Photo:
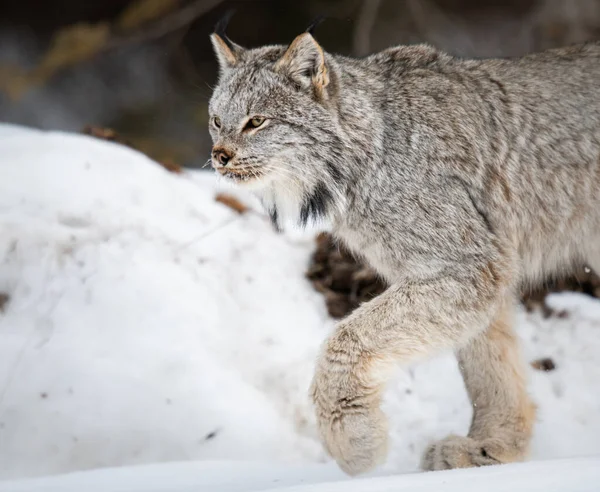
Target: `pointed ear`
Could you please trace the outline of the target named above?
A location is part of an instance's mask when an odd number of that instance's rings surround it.
[[[287,75],[303,87],[307,88],[313,85],[317,90],[321,92],[326,88],[329,83],[329,76],[327,67],[325,61],[325,54],[321,47],[309,32],[305,32],[296,38],[290,45],[285,53],[276,63],[274,67],[276,72],[283,73]]]
[[[217,33],[213,33],[210,37],[219,65],[221,73],[223,73],[236,66],[240,59],[244,50],[243,48],[230,41],[227,37],[223,37]]]
[[[226,34],[226,30],[229,22],[234,14],[234,10],[230,8],[216,24],[214,32],[211,36],[211,40],[219,65],[221,74],[232,68],[238,64],[245,50],[240,46],[231,41]]]

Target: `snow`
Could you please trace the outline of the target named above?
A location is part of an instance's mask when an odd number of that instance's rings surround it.
[[[276,486],[346,480],[320,447],[307,394],[317,348],[335,324],[327,315],[323,299],[303,277],[313,246],[313,232],[276,234],[262,210],[246,194],[234,192],[253,209],[242,216],[213,199],[220,187],[210,173],[171,174],[132,149],[82,136],[0,125],[0,291],[11,296],[0,316],[0,480],[17,480],[106,467],[127,467],[24,482],[0,482],[0,490],[73,490],[83,482],[114,484],[98,490],[138,490],[145,477],[155,490],[190,490],[209,474],[223,481],[214,490],[265,490],[277,476],[290,479]],[[514,483],[531,474],[549,490],[586,490],[600,467],[600,301],[577,294],[559,294],[548,300],[554,307],[568,311],[568,317],[544,319],[539,313],[517,312],[517,322],[526,360],[552,357],[557,370],[545,373],[530,369],[531,391],[540,408],[530,463],[482,470],[369,478],[369,490],[437,490],[435,483],[480,483]],[[453,356],[444,354],[416,366],[399,370],[386,395],[384,407],[390,418],[392,445],[388,462],[375,476],[415,472],[426,444],[451,432],[466,434],[470,417],[469,403]],[[334,483],[301,490],[349,490],[347,482]],[[156,477],[181,477],[180,488]],[[256,481],[255,488],[242,489],[244,476]],[[135,467],[131,465],[167,462],[191,462]],[[575,456],[591,458],[557,461]]]
[[[229,492],[437,492],[479,492],[483,489],[487,492],[597,492],[600,479],[599,461],[595,458],[578,458],[489,467],[477,469],[381,476],[352,479],[343,476],[331,466],[321,465],[281,465],[270,463],[199,462],[138,466],[82,472],[40,479],[0,482],[0,492],[190,492],[194,491]]]

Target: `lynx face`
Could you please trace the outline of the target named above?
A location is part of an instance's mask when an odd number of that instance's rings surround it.
[[[213,142],[212,167],[226,179],[250,189],[258,195],[276,223],[278,213],[299,218],[300,223],[326,215],[337,192],[333,182],[340,175],[333,163],[334,157],[342,155],[343,146],[338,135],[334,105],[328,103],[331,96],[328,92],[329,75],[325,63],[325,54],[311,35],[306,33],[297,38],[289,47],[275,46],[247,50],[216,34],[211,37],[220,66],[220,76],[209,105],[209,129]]]
[[[233,69],[224,75],[216,88],[209,106],[209,130],[213,139],[212,164],[217,172],[239,184],[260,188],[276,181],[300,180],[302,175],[310,172],[302,158],[303,148],[309,146],[310,142],[297,109],[304,106],[302,99],[307,96],[295,91],[281,75],[275,73],[269,68],[250,65]]]

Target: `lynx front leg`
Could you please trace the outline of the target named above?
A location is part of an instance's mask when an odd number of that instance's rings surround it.
[[[406,364],[433,354],[445,348],[461,346],[488,326],[506,287],[496,266],[489,262],[484,265],[474,265],[472,273],[461,271],[459,275],[437,279],[433,282],[396,285],[390,287],[384,294],[362,306],[340,323],[334,334],[325,344],[318,362],[311,390],[316,409],[319,430],[326,448],[343,470],[352,475],[372,469],[384,459],[387,451],[387,426],[385,417],[379,408],[383,389],[392,369],[398,362]]]
[[[499,312],[497,316],[486,331],[480,334],[465,347],[458,351],[458,360],[473,407],[473,419],[468,437],[451,436],[430,446],[424,456],[422,465],[425,470],[435,470],[478,466],[520,461],[526,456],[528,449],[535,417],[535,407],[531,402],[527,394],[523,363],[520,359],[517,341],[511,326],[512,304],[507,303]]]

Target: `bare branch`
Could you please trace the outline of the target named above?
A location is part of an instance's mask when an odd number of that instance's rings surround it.
[[[114,37],[106,46],[106,50],[119,47],[130,44],[134,44],[161,38],[168,34],[185,27],[193,22],[199,17],[219,5],[224,0],[198,0],[175,11],[158,21],[153,23],[147,28],[128,36]]]
[[[353,50],[356,56],[363,56],[370,53],[370,42],[371,34],[377,18],[377,16],[381,2],[381,0],[363,0],[358,16],[354,31],[353,42]]]
[[[220,4],[224,0],[195,0],[147,25],[136,30],[130,34],[113,34],[113,30],[108,22],[102,22],[94,24],[82,23],[74,24],[61,29],[54,35],[49,48],[37,66],[31,70],[26,70],[19,67],[10,67],[0,66],[0,91],[6,92],[11,98],[15,100],[32,87],[39,86],[46,82],[59,72],[75,65],[124,46],[141,43],[161,38],[173,32],[180,32],[191,25],[196,19]]]

